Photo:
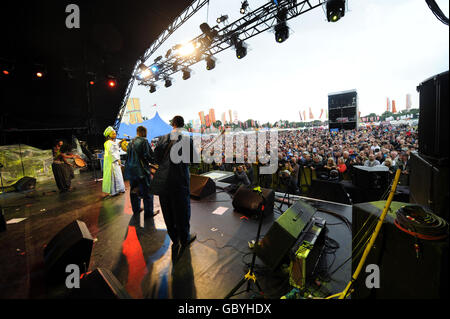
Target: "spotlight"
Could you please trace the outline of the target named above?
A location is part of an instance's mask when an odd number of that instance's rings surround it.
[[[151,83],[149,91],[150,93],[154,93],[156,91],[156,87],[153,83],[152,85]]]
[[[90,85],[94,85],[96,83],[92,80],[90,81],[89,82]]]
[[[94,85],[95,84],[96,78],[95,74],[91,72],[88,72],[87,74],[87,78],[88,82],[90,85]]]
[[[191,74],[190,70],[189,69],[185,69],[181,72],[183,73],[182,78],[184,80],[186,80],[190,78]]]
[[[9,75],[10,73],[8,70],[4,69],[3,71],[2,69],[2,73],[5,75]]]
[[[327,18],[328,22],[336,22],[342,17],[345,15],[345,0],[328,0],[326,4],[326,8]]]
[[[202,23],[200,26],[201,31],[202,31],[205,36],[203,39],[203,44],[206,48],[207,47],[211,44],[214,39],[214,38],[218,36],[218,31],[214,29],[213,29],[206,23]]]
[[[206,67],[207,70],[211,70],[215,68],[215,59],[212,57],[210,56],[205,59],[205,60],[207,64]]]
[[[287,10],[288,9],[284,8],[278,12],[276,16],[277,21],[277,25],[275,27],[275,38],[278,43],[284,42],[289,36],[289,29],[286,24],[287,16]]]
[[[223,15],[220,17],[216,19],[218,20],[216,20],[218,24],[219,24],[228,20],[228,15]]]
[[[245,14],[249,5],[247,0],[246,0],[242,2],[241,5],[240,12],[241,14]]]
[[[36,77],[41,78],[43,77],[44,73],[40,71],[39,71],[35,73]]]
[[[195,50],[195,47],[193,43],[191,42],[186,43],[181,45],[176,45],[175,48],[177,52],[178,55],[184,56],[188,56],[192,54]]]
[[[159,71],[159,67],[156,65],[152,65],[150,68],[151,72],[154,74],[158,73]]]
[[[112,88],[116,87],[117,83],[115,79],[109,79],[107,83],[110,88]]]
[[[166,79],[165,82],[165,87],[167,88],[171,86],[172,84],[171,80],[170,79]]]
[[[247,49],[243,41],[239,40],[238,36],[235,34],[231,36],[231,43],[235,46],[236,52],[236,56],[239,60],[240,59],[246,56],[247,52]]]
[[[287,39],[289,38],[289,29],[286,24],[284,22],[276,26],[275,27],[275,38],[278,43],[282,43],[283,42]]]

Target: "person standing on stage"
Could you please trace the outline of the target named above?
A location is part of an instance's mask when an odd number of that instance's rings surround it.
[[[105,129],[104,134],[107,140],[104,144],[105,149],[103,167],[103,174],[102,191],[111,195],[114,196],[125,192],[125,187],[123,178],[122,174],[120,156],[120,147],[118,142],[116,142],[116,133],[113,128],[110,126]]]
[[[147,135],[147,129],[143,126],[139,126],[137,129],[137,136],[127,145],[127,159],[125,167],[125,177],[130,181],[130,198],[133,212],[133,216],[137,216],[141,210],[140,204],[142,199],[144,206],[144,218],[146,218],[154,216],[153,195],[149,193],[149,189],[151,181],[151,173],[149,164],[154,162],[153,152],[146,137]]]
[[[74,158],[75,156],[67,153],[71,150],[70,149],[69,145],[64,144],[62,140],[58,140],[52,150],[53,152],[53,158],[52,169],[56,184],[61,193],[74,190],[71,186],[71,181],[74,177],[73,165],[69,163],[68,159]]]
[[[160,138],[155,148],[155,157],[158,165],[167,160],[170,162],[167,180],[165,184],[165,188],[164,195],[159,195],[159,199],[168,234],[172,241],[172,250],[173,262],[176,262],[186,249],[196,238],[196,234],[190,232],[190,218],[191,214],[190,197],[190,185],[189,162],[197,155],[194,151],[192,139],[187,136],[183,136],[182,131],[184,124],[184,119],[180,116],[175,116],[170,122],[173,129],[170,133]],[[183,143],[189,146],[189,153],[188,160],[185,160],[187,154],[183,154]],[[175,160],[176,154],[182,161]],[[174,150],[178,150],[174,157]]]

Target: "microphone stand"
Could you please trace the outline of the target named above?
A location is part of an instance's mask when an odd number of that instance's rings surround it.
[[[265,207],[266,200],[262,193],[260,185],[257,187],[253,188],[253,191],[258,193],[262,199],[262,204],[258,207],[260,207],[259,215],[259,223],[256,238],[255,244],[254,244],[252,260],[250,268],[248,272],[230,292],[226,295],[224,299],[228,299],[236,295],[240,294],[244,292],[250,292],[251,279],[257,287],[261,295],[263,295],[263,292],[258,282],[254,273],[254,269],[256,260],[256,252],[257,246],[259,242],[260,233],[262,225],[263,218],[263,214]],[[245,284],[247,281],[247,289],[239,293],[235,293],[241,286]]]

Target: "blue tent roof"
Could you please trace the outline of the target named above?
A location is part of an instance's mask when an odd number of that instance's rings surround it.
[[[170,133],[172,129],[172,127],[161,119],[157,111],[155,115],[152,119],[140,123],[132,124],[120,123],[118,136],[121,138],[125,137],[125,134],[133,138],[136,136],[136,130],[138,126],[143,126],[147,128],[147,139],[150,140],[157,137]]]

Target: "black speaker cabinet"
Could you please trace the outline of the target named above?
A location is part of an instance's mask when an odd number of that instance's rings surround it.
[[[396,211],[402,207],[411,204],[396,202],[392,202],[391,211],[387,214],[376,241],[354,286],[355,290],[350,297],[354,299],[370,298],[383,299],[427,299],[448,298],[448,239],[437,241],[424,240],[418,239],[402,231],[395,226]],[[352,248],[354,249],[356,243],[360,241],[361,235],[366,232],[368,225],[376,222],[381,213],[386,201],[379,201],[353,205],[352,221],[353,235]],[[380,284],[379,288],[368,289],[365,282],[368,275],[365,270],[370,263],[379,266]],[[352,259],[352,274],[355,271],[361,256]],[[420,244],[419,257],[417,257],[414,245],[416,241]]]
[[[449,174],[449,170],[448,166],[439,166],[433,165],[433,162],[428,160],[416,152],[412,152],[409,161],[411,169],[409,191],[409,202],[429,207],[433,212],[448,221],[449,221],[449,186],[448,182]]]
[[[35,188],[36,183],[36,179],[32,177],[25,176],[16,182],[14,185],[15,190],[19,192],[30,190]]]
[[[344,187],[344,185],[339,182],[335,181],[317,180],[312,180],[312,181],[308,197],[324,200],[345,204],[350,205],[352,204],[351,198]]]
[[[250,216],[254,215],[259,213],[260,205],[262,205],[263,201],[262,197],[250,187],[244,186],[242,184],[234,194],[232,204],[235,210],[242,214]],[[273,213],[275,194],[273,190],[269,189],[261,188],[262,194],[265,200],[265,205],[263,215],[266,216]]]
[[[420,93],[419,104],[420,108],[418,130],[419,148],[419,153],[438,159],[449,158],[449,127],[448,123],[449,115],[449,72],[445,71],[430,78],[421,83],[416,90]]]
[[[190,179],[190,195],[196,198],[202,198],[207,196],[216,192],[216,185],[214,181],[210,178],[206,176],[191,174]]]
[[[295,244],[304,230],[311,224],[312,218],[316,211],[317,210],[304,201],[299,200],[282,214],[274,223],[259,244],[256,249],[257,256],[271,269],[274,270],[279,266],[284,257],[285,257]]]
[[[73,288],[70,297],[72,299],[132,299],[121,283],[118,280],[110,270],[102,268],[98,268],[83,277],[80,282],[80,288]]]
[[[68,225],[53,237],[44,250],[45,272],[47,281],[51,283],[59,283],[64,281],[67,276],[66,269],[67,265],[72,264],[78,265],[81,273],[88,269],[93,245],[93,239],[85,223],[81,221],[77,220]]]

